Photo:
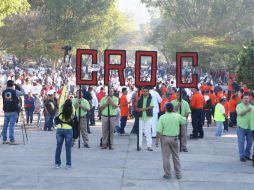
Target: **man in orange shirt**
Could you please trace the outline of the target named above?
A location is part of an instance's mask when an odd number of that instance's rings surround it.
[[[127,99],[127,92],[128,94],[127,88],[123,87],[125,88],[122,88],[122,96],[120,98],[120,112],[121,116],[120,123],[121,121],[120,128],[120,135],[122,136],[126,136],[127,134],[124,129],[125,129],[126,125],[129,112],[129,107],[128,105],[129,103]]]
[[[171,102],[176,99],[177,99],[176,90],[175,88],[172,88],[170,93],[169,96],[169,102]]]
[[[213,90],[210,90],[210,93],[208,95],[211,101],[212,108],[212,112],[211,110],[213,116],[214,116],[215,104],[216,106],[217,101],[217,97],[214,93]]]
[[[230,121],[229,126],[231,127],[236,126],[237,123],[236,118],[237,118],[236,107],[239,101],[241,100],[239,96],[238,98],[237,92],[234,92],[234,95],[233,93],[229,101],[229,107],[230,117]]]
[[[159,117],[165,113],[165,111],[164,107],[166,103],[169,103],[169,99],[167,97],[166,99],[166,94],[163,94],[162,97],[162,102],[160,104],[160,108]]]
[[[203,129],[203,109],[205,104],[205,100],[203,95],[198,91],[198,88],[194,88],[192,89],[193,95],[190,102],[191,110],[192,121],[193,131],[190,137],[191,137],[191,139],[203,138],[204,134]]]

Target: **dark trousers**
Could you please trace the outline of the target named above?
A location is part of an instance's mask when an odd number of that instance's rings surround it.
[[[32,124],[33,120],[33,113],[34,109],[30,108],[26,108],[28,109],[25,109],[26,115],[26,123],[29,124],[29,123]]]
[[[228,118],[225,118],[225,121],[223,122],[224,128],[224,130],[228,131]]]
[[[207,109],[209,110],[204,110],[204,119],[208,120],[207,121],[207,125],[208,123],[210,126],[211,122],[211,118],[212,116],[211,109]],[[203,121],[203,123],[204,123],[204,122]]]
[[[230,112],[230,121],[229,126],[231,127],[236,126],[236,125],[237,121],[236,123],[237,113],[235,112]]]
[[[203,138],[204,134],[203,129],[203,109],[192,109],[191,114],[192,112],[192,118],[193,134],[193,138]]]
[[[92,107],[90,111],[88,112],[90,112],[89,115],[90,120],[90,124],[93,125],[95,124],[95,116],[94,111],[95,113],[95,107]]]
[[[101,119],[101,109],[99,104],[98,109],[98,117],[100,121]]]
[[[86,116],[87,124],[87,132],[90,133],[91,133],[89,124],[90,112],[91,111],[88,111]]]
[[[132,127],[131,133],[133,133],[138,134],[138,130],[139,120],[139,116],[138,112],[134,111],[133,113],[135,118],[133,128]]]
[[[126,126],[127,120],[127,116],[122,116],[120,120],[121,124],[120,122],[120,134],[126,133],[125,132],[125,130],[124,130]]]

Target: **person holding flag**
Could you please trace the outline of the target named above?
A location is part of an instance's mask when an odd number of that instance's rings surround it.
[[[57,129],[56,131],[56,135],[57,145],[55,153],[55,168],[57,169],[61,167],[61,154],[63,142],[65,139],[66,157],[66,168],[71,168],[72,163],[71,162],[71,151],[73,134],[72,125],[72,121],[74,116],[74,112],[75,110],[70,99],[65,100],[66,93],[67,89],[66,84],[63,89],[62,94],[59,101],[59,113],[58,117],[60,121],[60,123],[56,125]]]

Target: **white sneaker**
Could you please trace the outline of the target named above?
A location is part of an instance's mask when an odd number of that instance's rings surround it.
[[[54,168],[57,169],[61,168],[61,166],[57,164],[56,165],[55,163]]]

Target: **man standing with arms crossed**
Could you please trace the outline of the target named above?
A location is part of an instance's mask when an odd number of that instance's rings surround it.
[[[185,100],[181,99],[180,101],[180,92],[177,92],[177,99],[176,99],[172,101],[172,105],[174,106],[174,111],[180,114],[187,119],[188,119],[188,116],[191,112],[189,104]],[[181,125],[181,140],[182,144],[181,151],[186,152],[188,152],[187,147],[187,125]],[[181,114],[180,111],[180,106],[181,108]]]
[[[246,94],[244,94],[242,99],[242,103],[238,104],[236,108],[237,116],[237,129],[238,145],[240,160],[240,161],[245,162],[247,161],[245,160],[251,160],[250,156],[250,152],[252,144],[252,136],[250,122],[251,115],[251,110],[253,110],[253,106],[249,104],[249,96],[246,92]],[[245,138],[246,140],[246,148],[245,145]]]
[[[152,131],[151,133],[152,127],[152,123],[153,111],[154,103],[151,95],[149,92],[149,88],[145,87],[144,86],[143,94],[138,101],[138,105],[139,123],[139,146],[140,150],[142,147],[143,135],[143,130],[145,133],[147,144],[147,150],[149,151],[153,151],[152,146]]]
[[[192,91],[193,91],[193,95],[190,102],[191,111],[192,121],[193,131],[191,135],[190,136],[191,139],[195,139],[202,138],[204,137],[203,124],[203,109],[205,104],[205,100],[201,93],[198,90],[198,88],[193,88]]]
[[[116,118],[118,105],[118,98],[114,96],[113,97],[114,91],[114,89],[110,87],[108,96],[103,97],[101,101],[101,105],[102,117],[102,149],[106,149],[109,145],[109,148],[113,150],[113,133],[116,122]],[[107,125],[110,124],[110,126]],[[109,120],[110,118],[110,122]]]
[[[183,125],[186,124],[186,118],[177,113],[174,113],[174,107],[172,103],[168,103],[165,105],[166,111],[166,113],[159,118],[159,121],[157,127],[157,136],[156,143],[157,145],[160,138],[163,163],[164,174],[163,178],[167,179],[171,179],[172,176],[170,166],[170,157],[172,153],[172,157],[174,165],[175,174],[177,179],[181,179],[182,177],[181,170],[180,161],[178,153],[178,141],[179,129],[179,125]]]

